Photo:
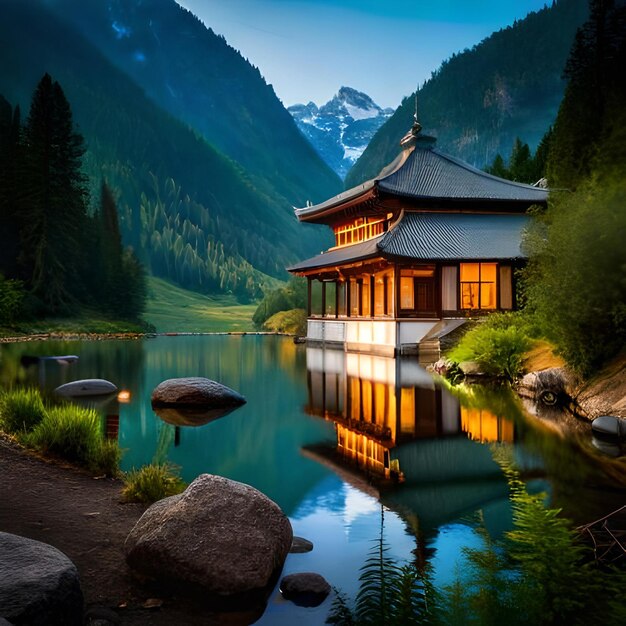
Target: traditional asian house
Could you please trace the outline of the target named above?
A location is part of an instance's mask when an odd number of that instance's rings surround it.
[[[377,177],[316,205],[311,205],[294,210],[299,221],[329,225],[334,233],[335,245],[321,254],[290,267],[289,272],[308,278],[308,341],[347,349],[385,354],[412,353],[438,342],[438,338],[470,317],[515,309],[515,270],[527,260],[522,247],[522,235],[530,220],[527,211],[531,205],[545,206],[548,193],[546,189],[510,181],[488,174],[438,150],[434,138],[420,134],[421,127],[417,122],[401,142],[401,153]]]

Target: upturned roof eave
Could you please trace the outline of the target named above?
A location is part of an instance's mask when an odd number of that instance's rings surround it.
[[[373,179],[354,188],[350,189],[319,204],[301,208],[295,208],[294,212],[299,221],[304,222],[319,223],[323,223],[327,217],[337,212],[357,205],[375,197],[377,180]]]
[[[321,203],[301,208],[294,208],[294,212],[299,221],[315,223],[319,222],[324,223],[324,219],[340,210],[344,210],[373,198],[377,195],[379,182],[383,180],[401,168],[408,158],[410,151],[404,149],[397,157],[380,172],[378,176],[332,197]]]

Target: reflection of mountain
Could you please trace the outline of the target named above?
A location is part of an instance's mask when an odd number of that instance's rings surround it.
[[[489,442],[513,442],[514,424],[487,411],[462,407],[457,399],[434,384],[432,378],[413,360],[308,348],[307,353],[308,398],[307,413],[335,422],[337,439],[335,449],[328,446],[308,446],[305,453],[326,465],[330,465],[348,482],[378,497],[391,508],[401,511],[408,520],[417,516],[420,527],[432,528],[508,497],[508,486],[499,466],[492,458]]]

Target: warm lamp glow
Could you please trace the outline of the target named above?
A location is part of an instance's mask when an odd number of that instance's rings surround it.
[[[126,403],[130,402],[131,396],[131,395],[130,391],[126,390],[122,390],[118,393],[117,398],[120,403]]]

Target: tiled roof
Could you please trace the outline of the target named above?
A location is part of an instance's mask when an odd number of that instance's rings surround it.
[[[339,248],[333,249],[301,262],[286,269],[292,272],[304,271],[309,269],[322,268],[330,266],[363,260],[379,256],[377,245],[385,235],[381,235],[372,239],[359,243]]]
[[[333,214],[370,197],[378,191],[396,196],[424,202],[425,206],[434,206],[453,208],[460,202],[483,203],[486,209],[489,203],[518,203],[528,205],[547,202],[548,189],[506,180],[486,173],[462,161],[437,150],[430,138],[418,135],[377,177],[318,204],[295,209],[296,216],[302,221],[324,222]]]
[[[522,249],[523,233],[530,223],[530,216],[523,214],[430,213],[407,212],[388,232],[364,242],[331,250],[287,268],[289,272],[299,272],[355,262],[378,257],[394,259],[429,261],[488,260],[522,259],[527,256]]]
[[[382,256],[427,260],[513,259],[526,257],[521,248],[523,232],[530,222],[530,217],[523,214],[481,214],[405,213],[401,220],[384,235],[377,246]]]
[[[396,171],[378,181],[378,188],[382,191],[405,197],[417,199],[486,200],[526,202],[530,204],[547,200],[548,190],[503,179],[483,172],[458,159],[445,154],[434,148],[425,149],[417,147],[411,153],[403,166]]]

